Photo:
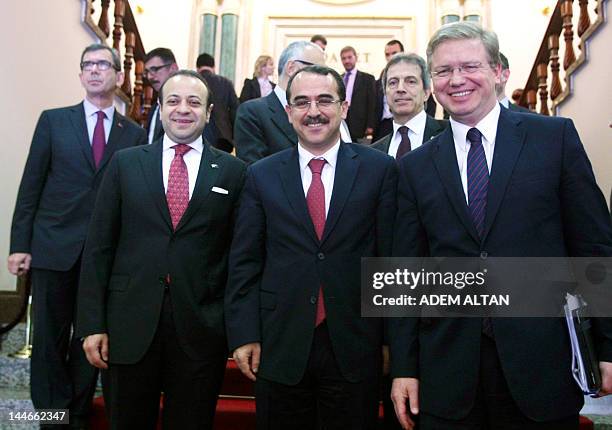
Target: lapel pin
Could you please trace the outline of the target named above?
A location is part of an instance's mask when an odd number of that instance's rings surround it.
[[[123,123],[121,122],[117,122],[117,126],[120,128],[124,127],[123,126]]]
[[[213,164],[215,163],[211,164],[211,168],[218,168],[218,164]]]

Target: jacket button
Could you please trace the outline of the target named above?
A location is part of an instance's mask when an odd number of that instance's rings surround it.
[[[485,258],[486,260],[488,256],[488,252],[486,251],[481,251],[480,256],[480,258],[484,260]]]
[[[317,300],[317,297],[313,295],[313,296],[310,297],[310,303],[312,304],[316,304]]]
[[[324,260],[325,258],[325,257],[324,253],[319,253],[318,252],[317,257],[320,260]]]

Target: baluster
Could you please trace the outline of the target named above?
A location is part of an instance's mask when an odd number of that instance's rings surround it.
[[[150,111],[153,97],[153,87],[149,85],[146,85],[144,91],[144,96],[143,111],[141,119],[141,124],[144,128],[146,125],[146,121]]]
[[[559,35],[554,34],[549,36],[548,45],[550,53],[550,65],[552,78],[551,82],[550,95],[551,100],[555,100],[561,92],[561,86],[559,74],[560,66],[559,61],[558,49],[559,51]]]
[[[123,0],[115,0],[115,4],[114,15],[115,18],[113,36],[113,46],[118,52],[120,49],[120,44],[122,33],[123,25],[124,9],[124,5]]]
[[[142,108],[143,86],[143,81],[144,63],[141,59],[135,62],[135,70],[134,91],[131,109],[130,113],[130,117],[139,123],[143,122]],[[146,121],[146,116],[144,116],[144,121]]]
[[[534,112],[536,111],[537,97],[537,92],[535,89],[531,89],[527,91],[527,102],[529,110],[533,111]]]
[[[541,63],[537,65],[537,74],[539,93],[541,105],[540,108],[540,113],[544,115],[549,115],[549,111],[547,102],[548,98],[547,81],[547,63]]]
[[[575,57],[573,45],[572,15],[572,0],[565,0],[561,5],[561,15],[563,20],[563,24],[565,45],[565,53],[563,66],[566,71],[575,61]]]
[[[135,36],[134,32],[127,32],[126,35],[125,47],[124,64],[125,75],[124,82],[122,86],[122,89],[127,96],[131,97],[132,88],[131,79],[131,73],[132,65],[134,54],[135,40]]]
[[[110,4],[110,0],[101,0],[102,5],[101,14],[99,19],[98,26],[101,30],[106,36],[108,38],[110,34],[110,26],[108,16],[108,12]]]
[[[580,13],[578,26],[577,33],[580,38],[584,32],[588,29],[591,23],[590,18],[588,12],[588,0],[579,0],[580,9]]]

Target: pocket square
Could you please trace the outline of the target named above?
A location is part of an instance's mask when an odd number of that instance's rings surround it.
[[[221,188],[214,186],[216,187],[212,187],[211,191],[217,193],[221,194],[225,194],[225,195],[229,194],[228,190]]]

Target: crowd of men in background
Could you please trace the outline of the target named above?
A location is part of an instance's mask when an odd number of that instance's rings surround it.
[[[561,320],[553,319],[451,318],[362,318],[361,313],[360,264],[363,257],[577,257],[612,257],[612,226],[605,202],[572,121],[521,112],[504,96],[509,69],[495,34],[467,21],[440,27],[429,40],[426,59],[404,51],[401,41],[393,40],[384,46],[387,63],[378,79],[357,69],[358,53],[350,45],[341,50],[344,75],[325,66],[325,37],[290,43],[279,56],[277,84],[257,80],[258,67],[271,67],[268,58],[256,67],[253,85],[262,82],[261,96],[239,104],[232,82],[216,74],[214,60],[208,53],[198,56],[197,71],[181,70],[169,48],[156,48],[146,55],[145,76],[158,95],[144,130],[117,112],[112,103],[123,78],[118,53],[104,45],[91,45],[82,52],[80,66],[85,99],[77,105],[43,112],[37,124],[17,198],[8,263],[11,274],[32,272],[34,325],[31,385],[33,405],[39,409],[70,409],[70,428],[86,428],[98,368],[104,370],[105,400],[112,429],[156,428],[160,392],[164,392],[163,428],[211,429],[228,353],[232,354],[242,373],[255,382],[258,429],[376,429],[382,394],[386,429],[472,429],[493,428],[576,429],[583,395],[572,380],[570,346]],[[612,393],[612,328],[608,320],[595,320],[602,384],[599,395]],[[449,120],[435,119],[434,94]]]

